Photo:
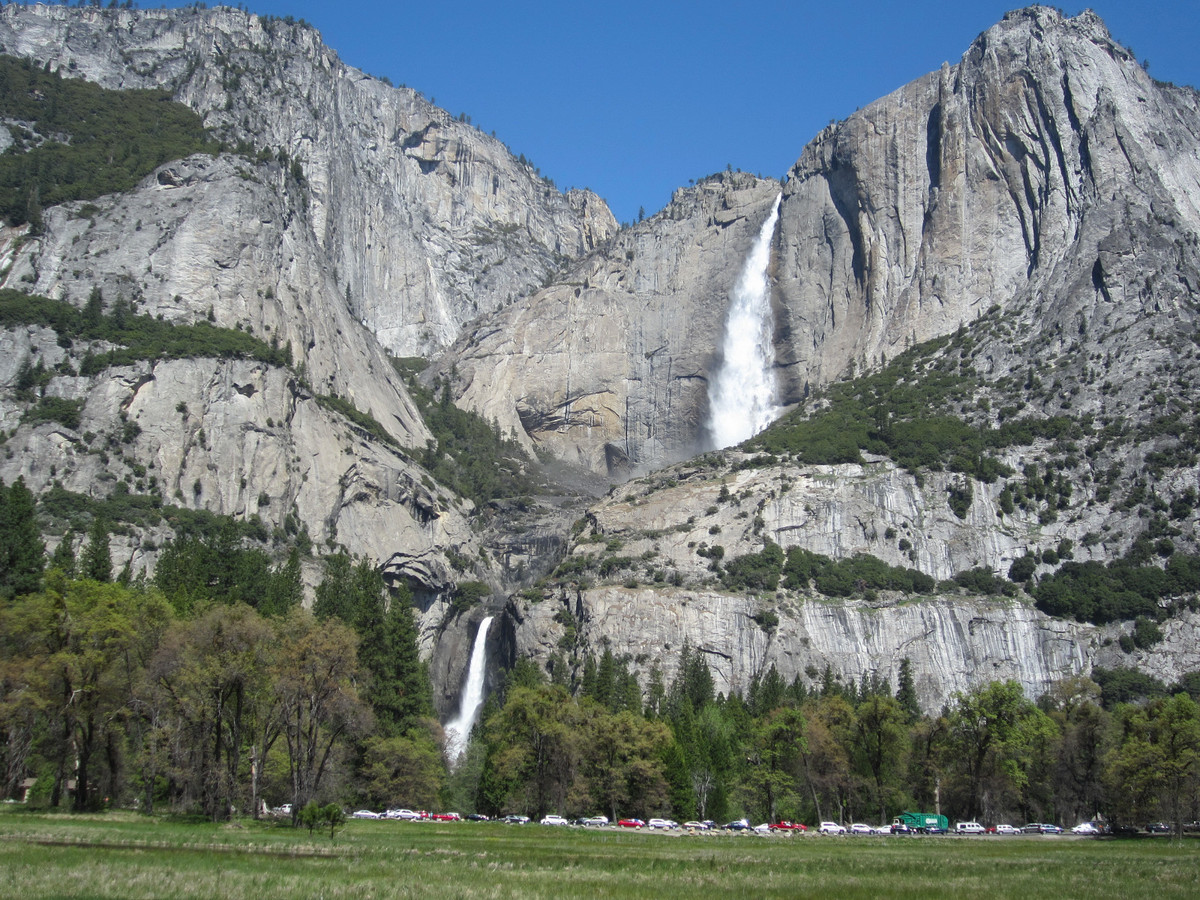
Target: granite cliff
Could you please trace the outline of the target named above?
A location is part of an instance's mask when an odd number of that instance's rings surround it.
[[[740,689],[771,664],[787,677],[894,675],[899,658],[912,658],[927,707],[982,678],[1014,677],[1036,694],[1058,676],[1132,663],[1166,679],[1199,666],[1195,613],[1178,597],[1154,648],[1121,649],[1131,623],[1080,624],[1035,611],[1026,580],[1006,597],[944,584],[922,595],[860,590],[841,600],[798,589],[732,589],[721,579],[730,561],[777,546],[844,561],[863,554],[944,583],[975,569],[1002,578],[1025,559],[1036,579],[1054,574],[1064,553],[1099,563],[1142,549],[1195,552],[1200,254],[1200,105],[1195,90],[1154,82],[1091,12],[1072,18],[1042,7],[1013,13],[978,38],[961,58],[821,131],[781,182],[728,171],[679,189],[663,211],[620,232],[602,200],[587,191],[561,192],[497,141],[423,99],[343,64],[308,25],[231,10],[106,10],[11,5],[0,9],[0,51],[109,88],[160,87],[197,112],[226,149],[167,163],[129,192],[47,208],[41,229],[11,228],[0,234],[0,287],[84,305],[93,291],[167,324],[210,323],[289,352],[283,359],[147,359],[83,374],[102,344],[66,341],[45,324],[8,325],[0,336],[0,478],[102,500],[120,493],[287,530],[302,522],[315,544],[366,556],[415,588],[440,711],[452,711],[478,619],[502,609],[491,656],[499,664],[523,655],[576,667],[606,646],[669,675],[684,642],[706,653],[722,690]],[[774,370],[789,416],[753,446],[681,462],[712,447],[707,406],[731,288],[760,227],[782,194],[767,272],[774,315]],[[429,357],[422,387],[473,411],[541,459],[579,467],[559,477],[573,489],[630,481],[589,507],[551,498],[501,497],[478,508],[429,475],[430,432],[394,357]],[[916,404],[969,427],[982,443],[963,456],[935,446],[926,457],[897,455],[896,434],[939,430],[893,403],[901,388],[922,390]],[[870,439],[826,460],[799,436],[846,399],[850,391]],[[113,547],[117,562],[150,573],[169,524],[124,528]],[[77,422],[40,419],[19,384],[35,359],[43,366],[42,396],[78,405]],[[466,612],[450,604],[456,582],[483,581],[492,596]]]
[[[174,10],[100,10],[12,4],[0,13],[0,50],[115,89],[162,87],[200,114],[219,139],[294,160],[304,177],[305,225],[321,252],[314,261],[351,311],[394,356],[426,355],[453,341],[465,321],[492,310],[541,284],[562,262],[604,242],[617,228],[603,200],[583,189],[561,193],[496,140],[430,103],[415,90],[392,86],[341,62],[309,25],[225,8]],[[200,258],[178,268],[199,271],[210,264]],[[264,270],[251,284],[267,284],[275,273]],[[38,289],[55,287],[48,274]],[[209,300],[186,294],[195,303]]]
[[[586,257],[557,284],[465,333],[441,363],[458,367],[460,399],[557,455],[616,476],[683,458],[704,445],[708,380],[715,366],[723,321],[720,308],[755,228],[765,220],[776,190],[784,194],[770,270],[776,316],[775,355],[782,402],[790,404],[839,376],[872,369],[916,343],[953,332],[997,306],[1019,317],[1022,331],[1056,335],[1085,319],[1136,332],[1155,312],[1188,303],[1197,263],[1193,238],[1200,226],[1200,172],[1194,150],[1200,128],[1195,90],[1154,82],[1090,11],[1073,18],[1041,6],[1013,13],[979,37],[959,62],[919,79],[824,130],[806,147],[781,187],[744,176],[721,176],[678,194],[662,212],[621,236],[612,250]],[[994,372],[1037,361],[1021,347],[994,349]],[[527,323],[549,317],[555,326],[531,331]]]

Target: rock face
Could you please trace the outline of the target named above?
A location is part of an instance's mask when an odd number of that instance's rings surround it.
[[[1027,308],[1031,317],[1047,320],[1055,309],[1092,312],[1098,297],[1106,304],[1160,267],[1173,268],[1181,262],[1172,250],[1163,258],[1167,233],[1195,233],[1200,226],[1200,121],[1196,91],[1154,82],[1090,11],[1070,19],[1047,7],[1015,11],[979,37],[959,62],[919,79],[825,130],[808,146],[790,172],[784,196],[778,247],[778,290],[790,339],[778,352],[790,372],[788,397],[840,376],[851,362],[861,371],[917,342],[951,331],[995,306]],[[1164,235],[1144,228],[1147,223],[1165,224]],[[1164,282],[1155,289],[1178,294]]]
[[[874,602],[806,600],[770,605],[777,613],[777,623],[765,628],[756,621],[765,606],[761,600],[713,592],[658,588],[629,589],[617,586],[596,588],[535,603],[514,599],[508,609],[518,652],[547,664],[570,620],[579,639],[594,647],[606,646],[618,657],[629,655],[644,685],[655,665],[668,685],[674,677],[683,644],[704,655],[718,692],[747,691],[753,678],[764,675],[773,666],[787,683],[798,677],[803,684],[819,688],[827,668],[843,685],[876,674],[896,687],[900,661],[910,659],[922,708],[934,713],[957,693],[996,680],[1017,680],[1029,697],[1038,697],[1060,679],[1090,672],[1094,666],[1136,665],[1170,683],[1182,672],[1200,667],[1200,650],[1195,642],[1200,619],[1193,613],[1169,624],[1168,645],[1132,660],[1112,645],[1119,628],[1101,628],[1053,619],[1017,602],[941,598],[917,603],[883,600]]]
[[[127,300],[137,312],[181,324],[207,320],[292,349],[292,368],[205,359],[118,367],[91,378],[54,375],[45,394],[84,402],[79,428],[21,424],[29,404],[6,390],[0,401],[0,423],[11,434],[0,475],[7,482],[21,475],[35,492],[53,484],[100,501],[119,486],[150,501],[247,519],[258,515],[268,532],[300,521],[319,548],[341,548],[377,561],[389,577],[410,581],[422,607],[422,653],[433,655],[447,610],[443,595],[462,577],[480,577],[500,585],[468,524],[471,507],[434,483],[409,455],[431,437],[385,353],[424,354],[454,340],[463,321],[516,298],[566,261],[605,242],[617,227],[604,202],[586,190],[561,193],[496,141],[427,102],[416,91],[391,87],[341,63],[311,27],[226,9],[131,11],[17,5],[0,10],[0,50],[112,88],[163,88],[194,109],[234,153],[193,157],[164,166],[127,194],[96,199],[81,218],[78,204],[47,209],[42,234],[7,228],[0,236],[2,286],[82,304],[97,287],[108,301]],[[5,331],[0,383],[11,390],[22,362],[80,365],[45,328]],[[149,573],[170,530],[161,525],[113,539],[116,563]],[[332,397],[349,403],[381,424],[389,440],[367,433],[321,400]],[[474,572],[458,572],[446,560],[451,551],[476,562]],[[126,423],[140,430],[114,454]],[[322,574],[311,565],[304,575],[312,585]]]
[[[458,400],[527,444],[597,473],[617,478],[672,462],[708,448],[706,426],[708,374],[714,369],[730,291],[748,251],[779,192],[778,182],[728,173],[678,191],[663,212],[620,234],[610,245],[579,262],[559,281],[525,301],[479,320],[439,362],[438,373],[456,372]]]
[[[226,9],[137,11],[12,5],[0,8],[0,49],[113,88],[162,87],[197,111],[232,151],[169,163],[126,194],[46,210],[44,231],[0,230],[0,286],[83,304],[92,290],[179,325],[207,320],[292,350],[291,365],[210,359],[145,362],[79,376],[83,353],[39,325],[0,332],[0,476],[104,499],[120,490],[279,528],[302,521],[317,544],[365,555],[418,588],[424,657],[431,659],[438,710],[452,713],[478,620],[513,592],[488,651],[497,661],[611,649],[669,677],[685,641],[705,652],[722,690],[741,689],[772,664],[787,678],[829,668],[844,679],[895,674],[900,658],[911,658],[927,708],[982,679],[1012,676],[1035,694],[1059,676],[1131,662],[1167,680],[1199,665],[1196,615],[1171,619],[1154,650],[1125,655],[1112,644],[1129,626],[1101,629],[1046,619],[1021,600],[989,600],[947,590],[917,603],[890,596],[829,603],[786,591],[744,597],[721,592],[712,562],[762,550],[766,540],[843,559],[863,552],[942,580],[973,567],[1004,573],[1015,558],[1074,543],[1077,560],[1117,558],[1149,527],[1194,551],[1200,393],[1194,338],[1200,330],[1200,111],[1196,91],[1153,82],[1090,12],[1071,19],[1044,7],[1015,13],[979,37],[959,63],[924,77],[824,131],[805,149],[784,183],[728,172],[680,189],[661,213],[620,233],[602,200],[585,191],[560,192],[500,144],[424,100],[344,65],[309,26]],[[917,476],[876,455],[854,465],[814,466],[729,452],[660,470],[710,446],[704,423],[731,288],[757,232],[782,192],[769,270],[780,401],[800,404],[843,375],[877,368],[915,342],[948,336],[925,372],[953,370],[970,382],[946,411],[988,435],[1018,415],[1072,419],[1081,433],[1002,447],[995,459],[1044,487],[1054,471],[1058,494],[1007,510],[1002,483],[935,470]],[[441,354],[427,374],[527,448],[580,467],[592,484],[644,475],[586,511],[497,501],[485,522],[415,462],[431,437],[388,355]],[[23,364],[36,358],[53,371],[45,395],[82,402],[79,427],[27,420],[32,401],[15,390]],[[149,571],[168,529],[137,528],[113,545],[116,560]],[[619,554],[618,579],[535,581],[557,562],[596,570]],[[461,579],[484,580],[494,591],[485,608],[455,612],[448,590]],[[373,417],[383,435],[337,411],[342,401]],[[965,511],[947,505],[951,489],[971,489]]]
[[[782,404],[796,403],[811,390],[845,374],[873,368],[917,342],[952,332],[995,306],[1021,316],[1024,330],[1056,336],[1083,319],[1134,328],[1147,313],[1187,304],[1193,297],[1196,265],[1195,235],[1200,228],[1200,104],[1195,91],[1154,82],[1090,11],[1074,18],[1040,7],[1016,12],[978,38],[959,63],[919,79],[823,131],[804,151],[786,179],[772,263],[776,362]],[[682,192],[664,211],[517,309],[504,311],[466,334],[445,358],[462,373],[461,401],[559,456],[611,474],[654,467],[705,446],[706,381],[714,369],[728,287],[755,226],[765,219],[774,187],[767,182],[727,198],[737,178]],[[1031,360],[1001,344],[994,352],[994,375]]]
[[[564,261],[604,243],[617,229],[605,202],[587,190],[561,193],[495,140],[426,101],[417,91],[392,87],[342,63],[311,27],[224,8],[209,10],[84,10],[15,4],[0,11],[0,52],[26,57],[109,88],[163,87],[199,113],[224,141],[289,157],[303,174],[307,226],[320,255],[312,261],[358,319],[396,356],[422,356],[452,343],[464,321],[496,308],[538,285]]]
[[[1186,611],[1165,623],[1163,644],[1130,655],[1118,647],[1129,623],[1100,627],[1052,618],[1033,608],[1031,598],[978,597],[952,587],[921,598],[885,591],[867,598],[833,599],[785,589],[729,594],[712,574],[713,562],[759,552],[767,539],[785,550],[797,546],[838,560],[864,553],[894,566],[913,567],[940,580],[974,567],[1005,573],[1013,559],[1044,546],[1051,550],[1067,534],[1078,535],[1116,513],[1089,509],[1086,497],[1074,497],[1061,529],[1044,527],[1034,511],[997,516],[996,485],[980,484],[967,516],[959,518],[945,502],[950,473],[932,473],[920,481],[888,460],[874,459],[865,465],[805,466],[783,464],[742,468],[752,458],[732,453],[685,463],[621,486],[590,508],[559,572],[585,571],[582,577],[562,575],[554,591],[513,597],[506,611],[508,644],[496,647],[501,659],[529,655],[548,667],[556,653],[569,663],[605,650],[629,657],[645,685],[653,665],[670,684],[684,643],[704,654],[719,690],[743,692],[773,665],[784,678],[818,686],[827,666],[843,683],[876,674],[895,684],[901,659],[911,660],[923,707],[935,711],[955,693],[994,679],[1014,679],[1034,698],[1059,679],[1101,667],[1136,666],[1169,683],[1200,666],[1200,615]],[[1109,529],[1113,543],[1079,547],[1079,559],[1119,556],[1129,533],[1138,526],[1136,512]]]

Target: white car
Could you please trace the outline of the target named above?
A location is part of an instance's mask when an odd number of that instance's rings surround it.
[[[986,829],[982,825],[976,822],[971,821],[969,822],[960,822],[956,824],[955,831],[958,834],[986,834]]]
[[[684,823],[682,827],[691,831],[701,831],[708,830],[710,826],[707,822],[693,821],[689,821]]]
[[[661,818],[653,818],[647,821],[647,827],[653,829],[668,829],[677,828],[679,824],[674,821]]]
[[[846,834],[846,830],[844,826],[834,822],[827,821],[825,822],[821,822],[818,831],[822,834]]]
[[[873,835],[875,832],[873,828],[869,825],[864,823],[852,823],[849,830],[851,834],[868,835]]]
[[[361,809],[353,813],[351,817],[357,819],[377,819],[382,818],[380,814],[371,810]]]
[[[1017,835],[1021,833],[1021,830],[1009,824],[1000,824],[995,827],[995,833],[999,835]]]
[[[555,826],[564,826],[569,825],[569,821],[564,816],[551,814],[546,816],[540,820],[540,825]]]
[[[1100,829],[1092,822],[1084,822],[1072,827],[1071,832],[1078,835],[1097,835],[1101,833]]]
[[[609,823],[608,817],[603,815],[599,815],[581,819],[578,824],[587,827],[606,827]]]
[[[753,827],[753,831],[757,833],[764,834],[769,834],[771,830],[770,824],[765,822]]]
[[[395,808],[387,810],[384,814],[384,817],[390,819],[396,819],[414,821],[421,818],[420,814],[411,810],[402,808]]]

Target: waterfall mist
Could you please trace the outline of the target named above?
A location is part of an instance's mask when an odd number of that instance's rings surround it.
[[[772,316],[767,275],[772,240],[779,215],[781,195],[776,198],[770,215],[762,227],[748,255],[731,294],[722,349],[722,363],[709,384],[709,432],[714,449],[721,449],[741,443],[764,429],[778,414],[776,385],[773,369],[774,360]]]
[[[481,621],[474,643],[461,699],[459,715],[445,725],[447,755],[451,765],[456,764],[466,748],[471,731],[477,720],[484,699],[483,695],[486,670],[486,638],[493,616],[488,616]]]

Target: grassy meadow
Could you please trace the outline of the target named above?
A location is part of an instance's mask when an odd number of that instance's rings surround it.
[[[349,822],[334,838],[273,823],[210,824],[115,813],[93,816],[36,813],[12,808],[0,811],[0,868],[4,895],[28,900],[53,897],[90,898],[384,898],[399,897],[480,898],[589,896],[674,898],[719,897],[926,898],[939,897],[1086,898],[1154,896],[1156,900],[1200,896],[1200,840],[1175,841],[1168,838],[1122,840],[1040,837],[919,838],[661,834],[470,823]]]

